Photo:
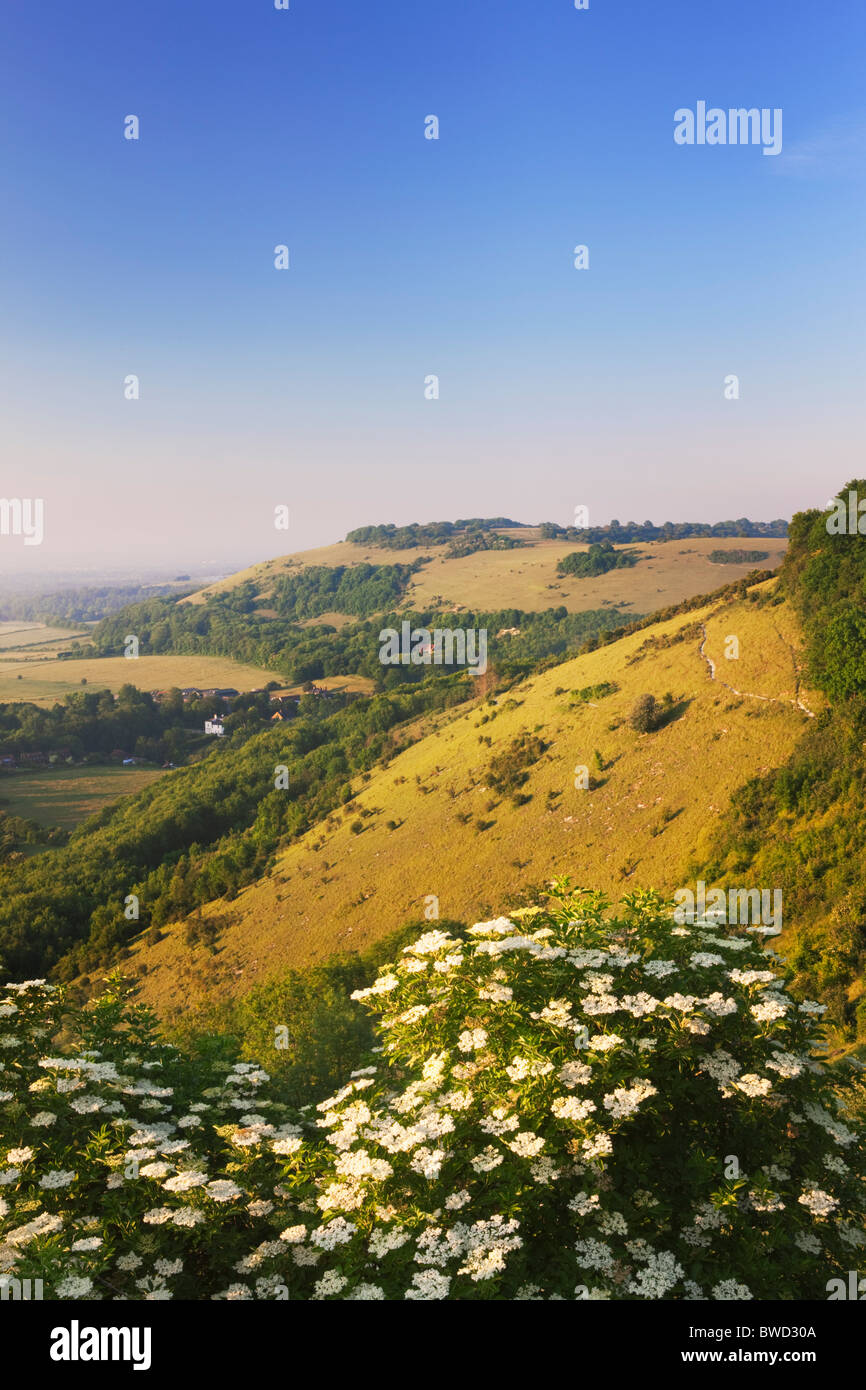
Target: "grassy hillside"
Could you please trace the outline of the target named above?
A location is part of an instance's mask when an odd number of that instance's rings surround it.
[[[523,542],[517,550],[481,550],[465,556],[448,556],[441,547],[430,546],[401,550],[344,542],[273,559],[228,577],[180,602],[200,605],[216,595],[230,593],[250,581],[260,593],[260,611],[266,611],[269,589],[278,578],[317,566],[410,565],[423,558],[426,562],[409,581],[403,607],[421,610],[438,607],[488,610],[510,607],[531,612],[562,605],[574,613],[612,605],[643,613],[668,607],[692,595],[707,592],[747,574],[754,563],[720,566],[709,561],[711,551],[743,549],[742,539],[702,537],[638,544],[641,559],[634,568],[618,570],[590,579],[558,576],[556,567],[565,556],[589,547],[560,539],[543,539],[538,527],[501,531]],[[782,560],[788,541],[772,537],[761,540],[760,548],[769,555],[763,566],[774,570]]]
[[[713,828],[742,783],[757,770],[767,773],[786,762],[810,717],[798,704],[799,629],[791,607],[759,602],[775,583],[757,585],[748,600],[730,599],[669,619],[545,672],[457,716],[443,712],[430,734],[364,781],[354,782],[355,799],[280,855],[272,872],[234,898],[202,909],[220,925],[215,954],[187,944],[185,927],[175,924],[157,944],[136,943],[130,964],[145,969],[144,994],[166,1017],[205,998],[236,994],[285,968],[323,960],[336,951],[362,947],[426,911],[435,896],[440,916],[461,920],[482,918],[507,896],[513,902],[560,871],[613,893],[648,883],[668,892],[691,881],[686,876],[696,846],[709,844]],[[636,734],[627,721],[631,706],[641,693],[673,697],[662,728],[651,734]],[[521,769],[520,740],[534,740],[535,763]],[[725,643],[732,634],[739,637],[740,657],[726,660]],[[575,788],[575,769],[586,767],[592,780],[587,790]],[[821,709],[821,696],[800,688],[804,705]]]
[[[779,592],[786,602],[775,613],[796,609],[806,631],[806,656],[813,679],[827,693],[827,708],[810,722],[784,766],[773,774],[755,772],[714,832],[711,852],[704,861],[705,874],[724,884],[734,879],[784,885],[787,920],[794,926],[788,941],[798,989],[818,992],[828,1008],[827,1018],[841,1047],[866,1046],[866,765],[866,537],[856,532],[828,530],[828,513],[813,511],[796,515],[791,526],[791,548],[780,577]],[[847,508],[849,490],[866,497],[866,482],[856,479],[839,493]]]

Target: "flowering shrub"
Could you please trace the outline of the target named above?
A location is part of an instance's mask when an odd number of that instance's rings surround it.
[[[463,939],[436,929],[421,937],[356,997],[377,1016],[382,1048],[333,1097],[294,1113],[272,1093],[267,1072],[252,1063],[214,1064],[211,1076],[158,1039],[151,1015],[131,1002],[129,987],[114,979],[96,1008],[74,1020],[82,1045],[71,1055],[45,1055],[62,1019],[62,995],[41,981],[9,986],[0,1007],[0,1093],[5,1123],[0,1148],[0,1275],[43,1279],[46,1298],[401,1299],[823,1299],[828,1279],[848,1273],[864,1243],[864,1155],[840,1097],[857,1083],[833,1076],[814,1056],[821,1009],[787,994],[777,959],[750,934],[731,935],[708,923],[679,927],[655,894],[633,893],[611,921],[600,895],[572,893],[565,881],[555,886],[550,909],[532,908],[471,928]]]

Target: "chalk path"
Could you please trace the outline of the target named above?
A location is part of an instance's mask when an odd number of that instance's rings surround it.
[[[726,689],[743,698],[750,698],[770,703],[788,703],[799,709],[810,718],[815,718],[815,712],[809,709],[800,697],[799,688],[799,674],[793,650],[791,654],[794,664],[796,688],[796,694],[794,699],[785,699],[746,692],[737,689],[717,676],[715,663],[704,651],[708,637],[705,624],[701,624],[702,639],[699,649],[699,654],[707,664],[712,680],[723,685]],[[781,635],[777,634],[783,642]]]

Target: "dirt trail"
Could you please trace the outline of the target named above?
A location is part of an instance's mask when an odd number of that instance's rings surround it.
[[[721,679],[716,673],[716,665],[704,650],[708,637],[706,626],[701,624],[702,639],[699,649],[699,653],[709,668],[711,679],[721,684],[731,692],[743,698],[750,698],[770,703],[788,703],[799,709],[810,718],[814,718],[815,714],[801,699],[799,689],[799,676],[796,660],[792,650],[792,661],[794,662],[796,695],[794,699],[785,699],[741,691]]]

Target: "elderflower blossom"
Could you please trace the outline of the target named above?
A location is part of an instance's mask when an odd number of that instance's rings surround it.
[[[504,1154],[489,1145],[471,1160],[471,1165],[476,1172],[482,1173],[491,1171],[502,1163],[504,1159]]]
[[[584,1119],[597,1109],[595,1102],[590,1099],[580,1100],[575,1097],[559,1097],[553,1101],[551,1108],[554,1115],[562,1119],[578,1122]]]
[[[446,1156],[445,1150],[440,1149],[432,1150],[426,1147],[419,1147],[410,1161],[410,1168],[430,1182],[439,1177],[442,1165]]]
[[[715,1017],[723,1017],[737,1012],[737,1005],[733,998],[725,998],[721,992],[716,992],[702,1000],[703,1007]]]
[[[822,1251],[822,1246],[820,1240],[811,1232],[798,1231],[794,1238],[795,1244],[803,1251],[808,1254],[819,1255]]]
[[[676,973],[679,968],[674,961],[657,960],[647,962],[643,967],[643,972],[655,978],[663,978],[672,973]]]
[[[371,1256],[376,1259],[382,1259],[384,1255],[405,1245],[410,1238],[410,1231],[396,1228],[379,1228],[372,1233],[368,1243],[368,1249]]]
[[[504,1069],[512,1081],[518,1082],[531,1077],[541,1077],[553,1070],[553,1062],[514,1056],[511,1064]]]
[[[482,1048],[486,1045],[488,1038],[487,1032],[481,1028],[464,1030],[459,1036],[457,1046],[460,1051],[466,1053]]]
[[[540,1153],[546,1142],[544,1138],[536,1135],[531,1131],[521,1131],[511,1140],[506,1140],[507,1145],[518,1157],[534,1157]]]
[[[45,1190],[66,1187],[75,1181],[77,1175],[74,1171],[54,1170],[50,1170],[39,1179],[39,1187]]]
[[[168,1179],[162,1185],[164,1190],[172,1192],[182,1192],[203,1186],[209,1181],[207,1174],[196,1170],[185,1170]]]
[[[570,1210],[574,1211],[577,1215],[583,1217],[593,1214],[599,1206],[600,1198],[597,1194],[588,1194],[584,1192],[579,1192],[568,1204]]]
[[[675,1286],[678,1280],[682,1279],[685,1272],[672,1253],[664,1251],[651,1254],[645,1265],[628,1284],[628,1290],[639,1297],[654,1300],[660,1299]]]
[[[838,1200],[822,1190],[817,1188],[805,1189],[798,1199],[798,1203],[806,1207],[814,1217],[824,1217],[830,1215],[839,1205]]]
[[[759,1022],[773,1022],[785,1016],[789,1007],[787,1002],[778,998],[770,998],[758,1004],[752,1005],[750,1011],[753,1017]]]
[[[44,1236],[53,1234],[62,1229],[63,1221],[61,1217],[55,1214],[43,1213],[23,1225],[6,1232],[3,1238],[6,1244],[14,1247],[25,1244],[34,1239]]]
[[[779,1051],[764,1064],[770,1069],[777,1071],[783,1078],[790,1079],[799,1076],[804,1070],[803,1062],[791,1054],[783,1051]]]
[[[751,1098],[755,1098],[767,1095],[772,1090],[772,1081],[752,1073],[746,1073],[733,1083],[736,1088]]]
[[[85,1297],[91,1290],[93,1286],[93,1280],[86,1276],[69,1276],[58,1283],[55,1287],[54,1293],[58,1299],[80,1299]]]
[[[754,1297],[746,1285],[739,1283],[733,1279],[728,1279],[715,1285],[712,1290],[712,1296],[716,1301],[737,1300],[749,1300]]]
[[[698,1001],[697,997],[690,995],[686,996],[679,993],[675,993],[665,998],[663,1001],[664,1006],[678,1012],[686,1013],[692,1010]]]
[[[389,975],[379,976],[373,986],[353,991],[350,996],[353,1000],[360,1001],[390,992],[399,987],[400,982],[398,976],[389,973]]]
[[[565,1086],[570,1089],[587,1082],[592,1078],[592,1068],[586,1064],[576,1061],[570,1061],[565,1063],[559,1071],[558,1076]]]
[[[613,1093],[603,1096],[603,1106],[611,1112],[611,1117],[615,1119],[622,1119],[634,1113],[642,1102],[651,1096],[657,1094],[657,1088],[645,1080],[636,1080],[630,1088],[617,1088]]]
[[[510,1002],[513,998],[513,989],[510,987],[495,981],[478,989],[478,995],[480,999],[496,1003],[503,1003]]]
[[[422,1301],[441,1300],[448,1298],[451,1282],[450,1278],[430,1269],[413,1274],[411,1287],[404,1294],[405,1299]]]
[[[337,1245],[347,1243],[351,1240],[357,1229],[355,1225],[339,1215],[325,1225],[314,1230],[311,1235],[312,1242],[324,1250],[333,1250]]]
[[[446,1210],[459,1210],[472,1201],[470,1193],[466,1188],[453,1193],[446,1198],[445,1205]],[[408,1235],[403,1238],[407,1239]]]
[[[243,1195],[242,1191],[233,1181],[226,1179],[217,1179],[206,1184],[204,1190],[214,1201],[221,1202],[230,1201],[239,1196]]]
[[[534,1020],[551,1023],[556,1026],[565,1027],[572,1024],[571,1013],[572,1005],[567,999],[551,999],[546,1007],[539,1012],[531,1012],[530,1017]]]
[[[718,1049],[713,1053],[705,1056],[699,1064],[698,1071],[707,1073],[716,1081],[723,1096],[728,1097],[733,1095],[733,1086],[740,1072],[739,1063],[723,1049]]]
[[[581,1146],[581,1150],[587,1159],[592,1159],[608,1155],[613,1152],[612,1139],[605,1133],[601,1132],[591,1139],[584,1140]]]
[[[365,1301],[503,1297],[544,1300],[626,1298],[732,1299],[772,1296],[775,1255],[800,1250],[786,1270],[799,1294],[816,1259],[855,1262],[866,1237],[858,1226],[859,1155],[824,1151],[857,1142],[836,1116],[846,1114],[814,1058],[812,1009],[798,1009],[772,971],[726,969],[735,949],[748,965],[765,963],[755,938],[729,942],[700,929],[677,933],[659,923],[660,960],[651,958],[655,908],[644,917],[639,899],[608,931],[595,900],[586,917],[550,914],[551,925],[533,930],[540,908],[472,928],[468,945],[435,930],[388,965],[366,994],[381,1028],[398,1025],[378,1067],[359,1068],[331,1099],[303,1107],[297,1124],[277,1123],[290,1114],[281,1092],[260,1094],[268,1075],[254,1062],[219,1068],[222,1083],[168,1105],[171,1051],[143,1043],[115,1066],[90,1049],[71,1059],[42,1059],[46,1074],[28,1090],[58,1097],[65,1145],[36,1144],[27,1109],[8,1153],[0,1268],[42,1234],[68,1230],[55,1244],[75,1258],[94,1251],[93,1269],[114,1265],[118,1298],[171,1299],[169,1281],[186,1267],[205,1297],[235,1301],[276,1298]],[[670,1104],[693,1106],[694,1140],[717,1160],[747,1133],[754,1135],[738,1210],[709,1200],[715,1179],[697,1170],[655,1171],[657,1194],[631,1185],[647,1178],[654,1123],[642,1106],[659,1087]],[[98,1195],[118,1186],[132,1219],[123,1237],[147,1256],[113,1252],[117,1237]],[[59,1193],[64,1214],[35,1216],[34,1188],[51,1160],[50,1186],[82,1188]],[[768,1267],[741,1257],[736,1236],[744,1220],[766,1244]],[[682,989],[660,1002],[649,991],[676,972]],[[228,1221],[233,1242],[220,1270],[218,1232]],[[135,1118],[110,1094],[93,1094],[98,1081],[134,1103]],[[160,1191],[177,1205],[147,1208],[147,1194]],[[9,1190],[37,1153],[44,1161],[26,1171],[21,1196]],[[794,1175],[761,1159],[783,1151]],[[574,948],[583,931],[609,945]],[[475,1219],[501,1198],[505,1215]],[[210,1254],[204,1266],[192,1254],[202,1237]],[[156,1187],[127,1181],[130,1164]],[[104,1153],[86,1142],[97,1132],[107,1140]],[[819,1220],[824,1240],[800,1228]],[[74,1147],[65,1142],[70,1124],[82,1137]],[[35,1061],[21,1079],[24,1102]],[[62,1171],[75,1153],[80,1175]],[[0,1056],[0,1086],[11,1072]],[[782,1102],[794,1090],[799,1112]]]
[[[610,1248],[604,1243],[592,1238],[575,1241],[574,1248],[578,1256],[579,1262],[589,1268],[596,1269],[603,1273],[609,1273],[613,1270],[614,1260]]]
[[[617,1012],[620,1008],[620,1001],[612,994],[592,994],[583,997],[581,1001],[583,1012],[591,1016],[598,1016]]]

